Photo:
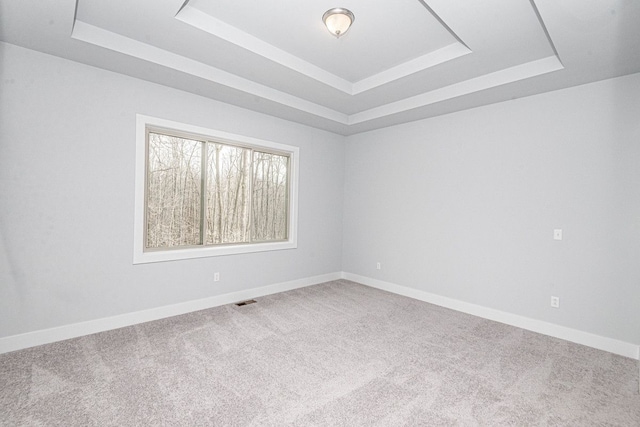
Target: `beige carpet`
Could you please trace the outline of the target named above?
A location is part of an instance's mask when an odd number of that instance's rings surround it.
[[[334,426],[509,425],[640,426],[640,403],[637,361],[441,308],[345,281],[337,281],[257,299],[258,303],[242,307],[226,306],[16,352],[0,355],[0,426],[162,426]]]

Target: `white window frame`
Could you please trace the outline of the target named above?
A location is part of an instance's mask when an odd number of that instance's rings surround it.
[[[144,115],[136,114],[136,144],[134,250],[133,263],[137,264],[220,256],[297,248],[298,187],[299,153],[298,147],[225,132]],[[145,208],[147,153],[146,131],[148,127],[183,133],[201,135],[207,138],[232,142],[253,147],[280,151],[289,155],[289,214],[287,240],[281,241],[232,244],[180,248],[172,248],[164,250],[146,250]]]

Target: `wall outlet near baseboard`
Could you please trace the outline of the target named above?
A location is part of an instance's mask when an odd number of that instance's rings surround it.
[[[220,273],[215,271],[213,279],[215,283],[216,282],[220,281]]]
[[[555,296],[551,296],[551,298],[550,303],[551,307],[555,308],[559,308],[559,306],[560,302],[559,297]]]
[[[381,263],[379,262],[376,263],[376,268],[377,270],[381,270]]]

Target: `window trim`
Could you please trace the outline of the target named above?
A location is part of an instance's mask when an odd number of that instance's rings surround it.
[[[133,264],[137,264],[220,256],[297,248],[298,186],[299,156],[299,148],[297,147],[260,139],[172,121],[144,115],[136,114],[136,121],[135,199],[134,246]],[[289,211],[287,240],[250,243],[235,243],[209,246],[185,247],[161,250],[145,250],[145,225],[146,221],[145,208],[145,200],[147,172],[147,145],[146,140],[148,127],[154,130],[165,130],[169,133],[176,134],[184,133],[238,146],[246,146],[257,150],[264,149],[282,153],[290,156],[288,211]]]

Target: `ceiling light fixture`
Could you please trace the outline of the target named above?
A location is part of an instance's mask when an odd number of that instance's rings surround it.
[[[325,12],[322,19],[327,28],[331,34],[338,38],[348,31],[355,19],[355,17],[352,12],[344,8],[334,8]]]

